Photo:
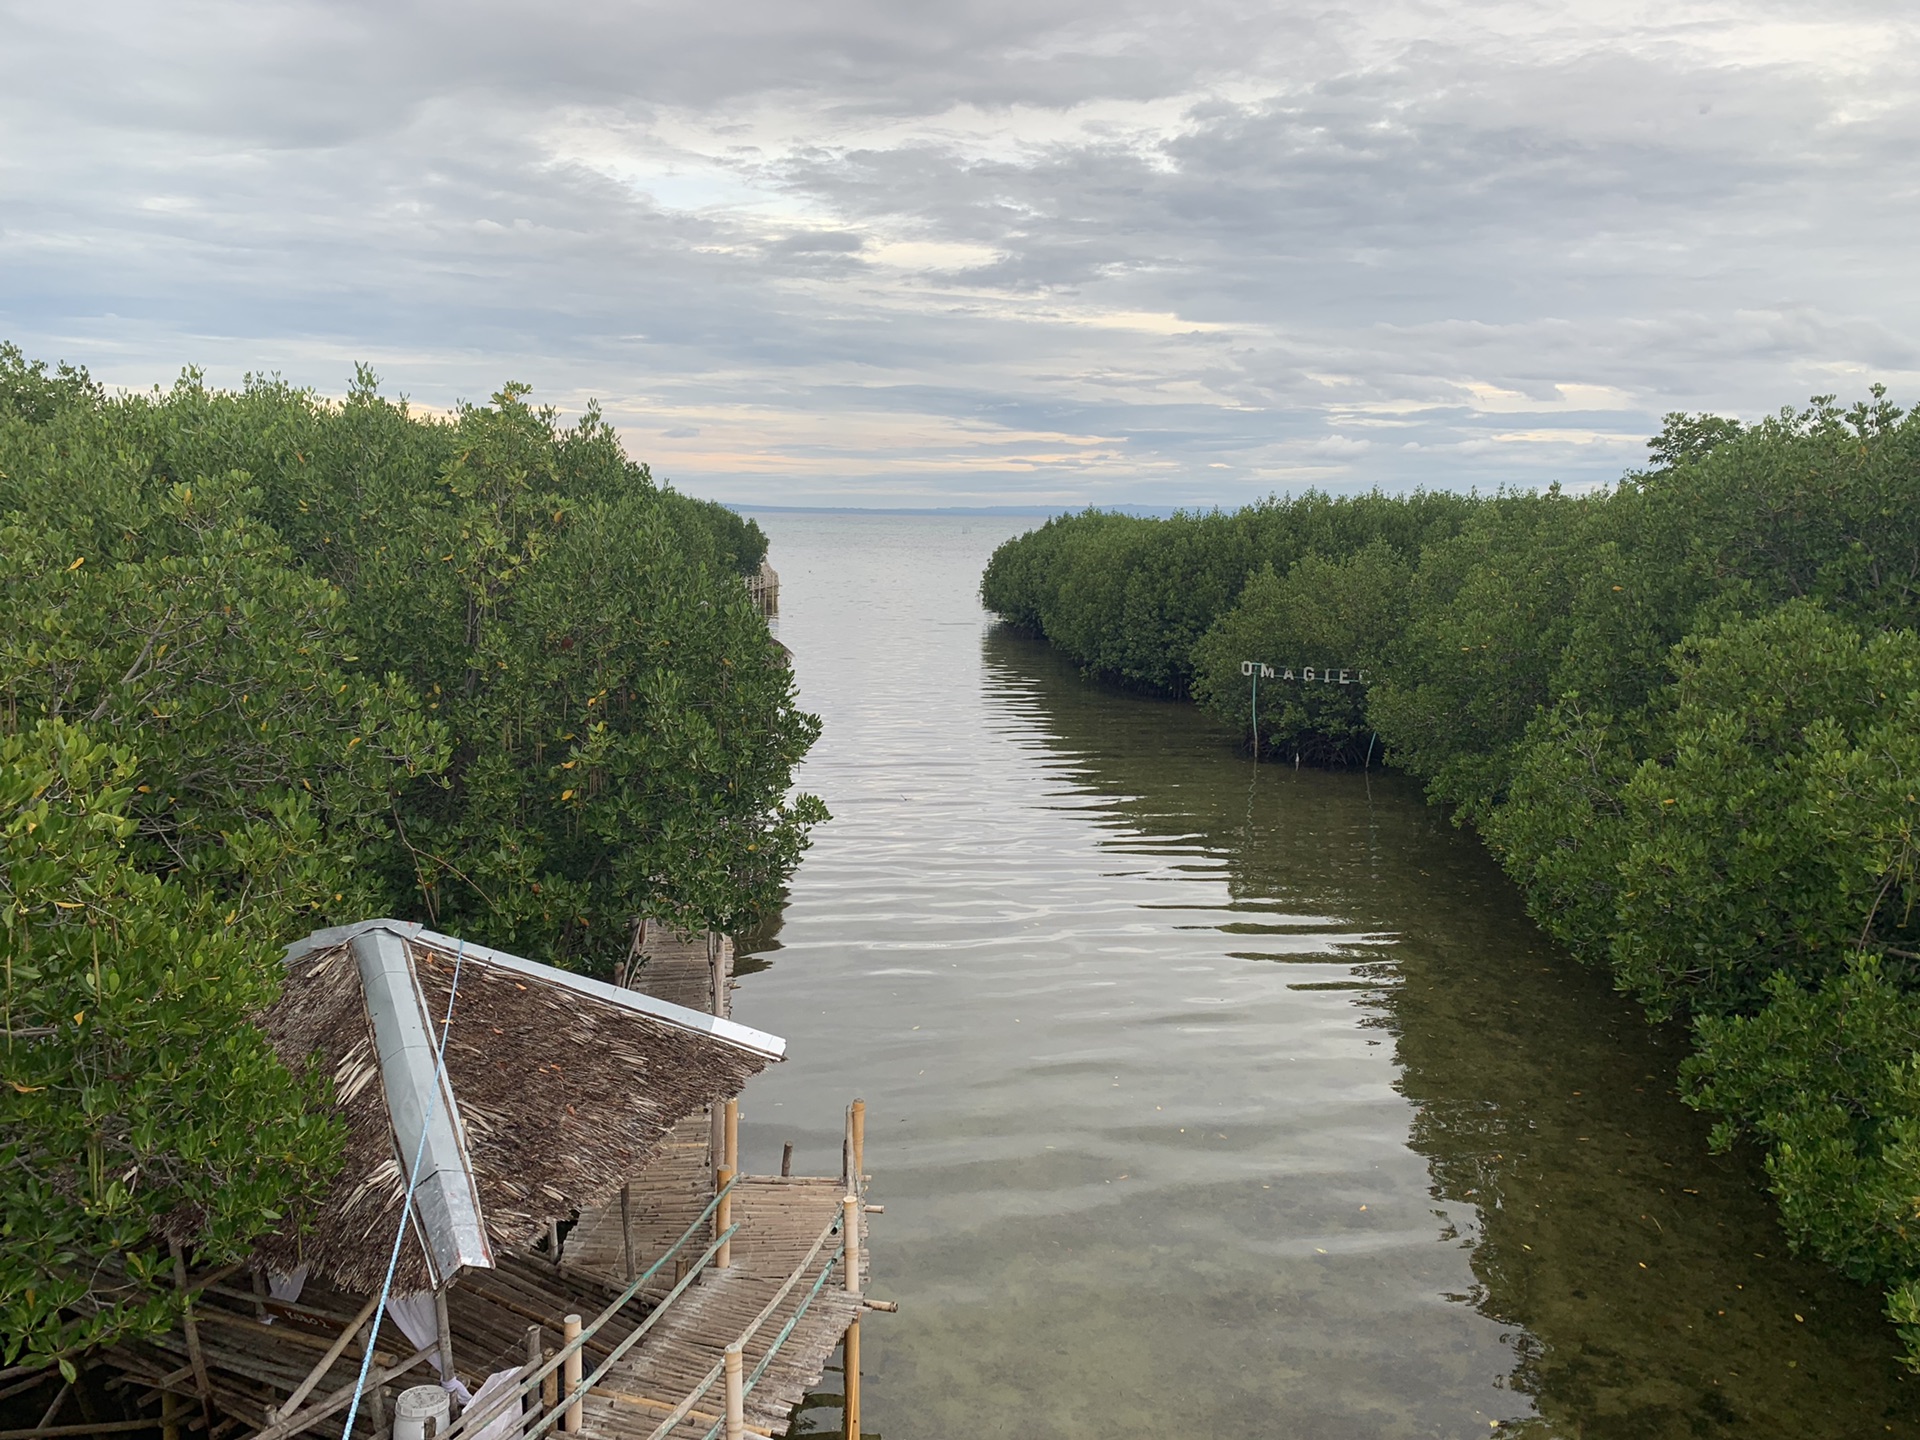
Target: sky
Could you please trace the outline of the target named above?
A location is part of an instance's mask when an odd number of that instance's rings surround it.
[[[263,372],[340,396],[359,362],[421,406],[479,402],[513,379],[571,415],[596,399],[635,457],[688,492],[747,505],[1239,504],[1274,492],[1604,484],[1638,463],[1664,412],[1709,410],[1750,419],[1820,394],[1920,401],[1920,7],[1861,2],[1393,0],[1343,8],[1278,0],[894,0],[495,3],[0,1],[0,338],[128,389],[168,383],[188,364],[224,385]]]

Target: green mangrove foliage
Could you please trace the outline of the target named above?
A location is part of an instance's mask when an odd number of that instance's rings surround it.
[[[487,404],[432,418],[382,396],[364,371],[342,404],[268,380],[218,392],[190,372],[170,390],[115,398],[70,367],[52,370],[0,346],[0,953],[5,985],[0,1077],[0,1363],[71,1364],[85,1349],[171,1322],[175,1246],[198,1267],[238,1258],[266,1228],[299,1224],[300,1205],[335,1169],[339,1144],[319,1081],[284,1067],[249,1021],[275,996],[281,945],[316,926],[391,913],[604,976],[626,957],[636,917],[740,929],[776,901],[823,807],[789,791],[792,769],[819,732],[739,577],[759,566],[766,540],[748,520],[656,485],[594,410],[569,427],[510,385]]]
[[[1063,518],[1001,547],[982,582],[990,608],[1068,651],[1091,673],[1195,697],[1268,755],[1351,765],[1371,746],[1479,831],[1520,886],[1535,919],[1586,963],[1603,964],[1652,1017],[1691,1025],[1695,1049],[1683,1072],[1689,1100],[1718,1116],[1716,1144],[1757,1141],[1792,1242],[1885,1291],[1910,1362],[1920,1369],[1920,681],[1920,422],[1875,392],[1846,410],[1826,397],[1747,426],[1720,417],[1674,415],[1650,446],[1652,466],[1597,494],[1503,492],[1492,496],[1276,500],[1235,514],[1152,521],[1091,513]],[[1270,663],[1254,735],[1246,661]],[[1328,667],[1366,668],[1367,685],[1328,683]],[[1139,563],[1145,581],[1111,568]]]

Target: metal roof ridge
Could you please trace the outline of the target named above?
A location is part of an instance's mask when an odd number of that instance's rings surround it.
[[[428,1012],[404,937],[388,926],[359,926],[350,943],[358,964],[366,1010],[372,1021],[388,1114],[403,1178],[415,1172],[411,1212],[436,1290],[463,1267],[492,1268],[494,1263],[480,1207],[477,1184],[454,1091],[440,1064],[433,1017]]]

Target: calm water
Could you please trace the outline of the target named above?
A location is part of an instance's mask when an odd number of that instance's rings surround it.
[[[981,563],[1023,520],[764,514],[802,695],[827,726],[803,779],[833,810],[736,1000],[739,1018],[790,1036],[792,1058],[748,1091],[742,1132],[749,1168],[771,1168],[790,1139],[802,1171],[837,1173],[842,1106],[855,1093],[869,1100],[876,1290],[902,1307],[865,1323],[864,1428],[889,1440],[958,1437],[1603,1437],[1920,1435],[1920,1381],[1903,1379],[1874,1299],[1787,1255],[1747,1161],[1707,1157],[1704,1124],[1671,1093],[1679,1048],[1542,940],[1483,851],[1395,779],[1254,767],[1190,708],[1091,688],[1043,647],[997,632],[976,603]],[[839,1414],[821,1405],[800,1426],[831,1429]]]

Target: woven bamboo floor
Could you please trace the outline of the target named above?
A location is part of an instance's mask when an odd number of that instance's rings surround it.
[[[717,1011],[713,1001],[713,979],[707,953],[707,937],[703,932],[681,935],[664,926],[650,927],[641,947],[642,962],[630,980],[630,988],[691,1009],[729,1016],[735,945],[730,937],[720,937],[718,942],[723,970],[722,1002]]]
[[[664,1314],[654,1329],[608,1373],[585,1406],[585,1431],[612,1440],[637,1440],[650,1434],[721,1358],[724,1350],[771,1300],[839,1211],[845,1186],[838,1178],[746,1177],[734,1191],[733,1217],[739,1229],[732,1245],[732,1269],[706,1271]],[[748,1429],[760,1435],[785,1435],[795,1406],[821,1381],[827,1363],[848,1326],[860,1315],[860,1299],[844,1290],[843,1271],[835,1270],[746,1400]],[[625,1271],[617,1211],[585,1214],[567,1243],[566,1268],[593,1269],[610,1281]],[[749,1377],[805,1299],[838,1245],[832,1239],[745,1348],[744,1365]],[[635,1209],[635,1258],[642,1267],[666,1248],[706,1204],[702,1193],[684,1220],[650,1229],[643,1247],[638,1204]],[[723,1392],[717,1385],[671,1433],[672,1440],[700,1440],[720,1417]],[[868,1280],[862,1215],[861,1285]]]

